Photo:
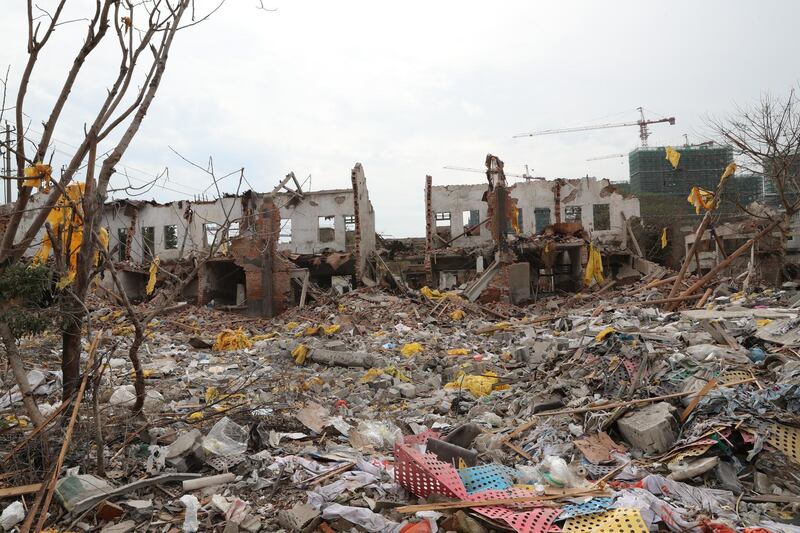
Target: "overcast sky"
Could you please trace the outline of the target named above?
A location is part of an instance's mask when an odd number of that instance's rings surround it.
[[[162,201],[191,197],[210,186],[210,180],[169,151],[170,145],[190,159],[203,162],[212,155],[220,175],[243,166],[248,180],[258,191],[268,191],[290,170],[302,180],[310,175],[313,190],[350,187],[350,168],[359,161],[365,169],[378,232],[388,237],[424,236],[423,176],[431,174],[435,184],[484,183],[484,175],[442,169],[447,165],[482,168],[487,152],[501,156],[508,172],[522,172],[526,163],[535,175],[551,178],[589,175],[627,181],[628,171],[626,158],[589,161],[585,159],[632,150],[639,143],[637,127],[516,139],[511,135],[534,130],[637,120],[636,106],[644,106],[648,118],[675,116],[678,124],[652,126],[651,146],[704,140],[704,117],[728,115],[736,104],[749,104],[767,90],[781,96],[798,83],[800,1],[682,1],[659,3],[636,1],[503,2],[449,1],[419,2],[264,0],[275,13],[256,9],[258,0],[229,0],[209,21],[177,34],[159,94],[121,165],[134,180],[145,181],[168,166],[170,177],[146,196]],[[87,65],[56,135],[54,166],[60,167],[117,70],[112,52],[103,50]],[[78,23],[59,28],[34,75],[26,108],[34,130],[39,130],[84,33]],[[25,1],[0,0],[0,67],[11,66],[11,88],[16,87],[25,61]],[[94,1],[71,0],[70,10],[93,9]],[[217,1],[197,0],[198,5],[213,6]],[[231,192],[235,179],[223,183]]]

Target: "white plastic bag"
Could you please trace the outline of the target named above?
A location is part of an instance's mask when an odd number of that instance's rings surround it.
[[[199,524],[197,514],[199,506],[199,502],[195,496],[191,495],[185,495],[180,498],[180,500],[186,507],[186,512],[183,527],[184,533],[196,533],[199,529]]]
[[[397,440],[403,437],[402,431],[395,425],[390,422],[365,420],[359,423],[356,430],[360,437],[364,439],[377,449],[384,448],[392,448]]]
[[[244,453],[247,449],[249,434],[247,430],[234,422],[227,417],[224,417],[215,424],[203,440],[203,448],[210,453],[224,457],[228,457]]]
[[[4,509],[0,518],[0,527],[7,531],[11,529],[25,518],[26,514],[23,504],[19,501],[15,501]]]

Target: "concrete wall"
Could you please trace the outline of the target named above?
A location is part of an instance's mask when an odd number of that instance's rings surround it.
[[[124,203],[107,204],[103,219],[103,224],[109,232],[110,238],[109,247],[120,246],[119,229],[127,230],[133,225],[134,230],[130,251],[130,260],[135,263],[141,263],[145,260],[144,251],[143,228],[153,226],[154,240],[154,254],[159,256],[162,260],[178,259],[183,244],[183,258],[206,249],[205,224],[223,225],[227,212],[231,221],[239,222],[241,215],[241,201],[237,198],[231,197],[208,202],[198,202],[178,201],[165,204],[157,204],[143,203],[138,205],[138,209]],[[165,226],[176,226],[177,243],[175,248],[167,249],[165,237]],[[186,219],[191,209],[191,219]],[[117,253],[115,260],[121,259]]]
[[[566,207],[577,206],[581,207],[581,220],[584,228],[600,241],[619,239],[624,229],[621,212],[628,218],[639,215],[639,201],[636,197],[626,198],[614,191],[607,179],[582,178],[573,180],[565,180],[565,184],[561,186],[561,220],[565,221]],[[454,237],[464,232],[462,212],[478,209],[481,221],[485,220],[487,213],[487,205],[482,198],[488,187],[482,183],[473,185],[432,186],[432,205],[434,213],[451,212],[451,235]],[[546,208],[550,210],[550,224],[555,223],[555,210],[554,181],[534,180],[509,186],[510,197],[517,199],[517,204],[522,212],[522,234],[531,235],[535,233],[535,208]],[[592,206],[596,204],[609,204],[610,230],[596,230]],[[455,246],[471,246],[491,242],[491,236],[487,226],[482,226],[479,235],[459,237],[454,243]]]
[[[343,251],[347,250],[345,231],[345,216],[354,216],[353,191],[349,189],[327,191],[305,192],[303,200],[293,207],[286,205],[290,198],[289,194],[282,194],[276,195],[275,202],[280,208],[282,223],[287,219],[291,219],[291,243],[278,243],[278,249],[305,254],[318,253],[326,250]],[[320,217],[334,216],[334,241],[321,242],[319,238]]]
[[[366,183],[366,177],[362,165],[357,162],[351,173],[358,226],[358,234],[356,244],[357,259],[356,269],[360,277],[365,271],[370,252],[375,250],[376,244],[375,219],[374,210],[370,201]]]

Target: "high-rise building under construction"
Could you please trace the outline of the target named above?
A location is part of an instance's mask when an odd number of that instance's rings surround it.
[[[733,160],[733,152],[730,147],[713,144],[675,147],[681,153],[677,169],[667,160],[665,147],[637,148],[629,153],[630,189],[634,194],[645,193],[678,194],[687,195],[694,185],[705,189],[714,190],[724,170]]]

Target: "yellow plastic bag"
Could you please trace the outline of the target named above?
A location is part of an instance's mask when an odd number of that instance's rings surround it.
[[[323,330],[326,335],[330,335],[334,334],[340,330],[341,326],[340,324],[333,324],[335,325],[326,326],[322,326]]]
[[[589,255],[584,275],[584,281],[586,286],[591,285],[593,279],[598,284],[604,284],[602,258],[598,250],[595,249],[593,245],[590,245]]]
[[[404,374],[401,370],[394,365],[391,365],[383,369],[383,373],[404,382],[411,382],[411,379]]]
[[[488,372],[483,375],[469,375],[461,372],[455,380],[445,385],[445,389],[460,389],[467,390],[476,397],[482,397],[487,395],[496,390],[503,390],[510,387],[507,385],[498,385],[499,381],[496,374],[492,372]]]
[[[365,383],[370,382],[384,374],[383,373],[383,369],[379,368],[371,368],[362,376],[361,381]]]
[[[616,332],[615,328],[608,326],[601,331],[596,335],[595,340],[598,342],[602,342],[605,338],[607,336],[612,333]]]
[[[290,331],[296,329],[299,325],[297,322],[293,321],[291,321],[285,325],[285,329],[288,331]]]
[[[427,286],[425,286],[420,289],[420,293],[425,297],[430,300],[435,300],[443,298],[445,295],[438,290],[434,289],[431,289]]]
[[[452,320],[456,320],[457,321],[461,320],[465,317],[465,313],[462,309],[458,309],[450,313],[450,316]]]
[[[318,334],[320,330],[320,326],[309,326],[303,331],[303,335],[308,336],[314,336]]]
[[[411,343],[404,344],[401,350],[401,354],[406,357],[410,357],[416,354],[424,351],[424,347],[420,343],[415,342]]]
[[[309,348],[303,344],[299,344],[292,350],[291,354],[295,361],[296,365],[303,365],[309,352]]]
[[[149,276],[148,281],[146,287],[146,294],[149,295],[153,293],[155,285],[157,278],[157,274],[160,262],[160,257],[156,256],[151,263],[149,269]]]
[[[227,329],[218,334],[212,348],[215,351],[222,351],[239,350],[252,347],[252,342],[242,328],[237,329],[239,330],[233,330]]]
[[[410,382],[411,380],[394,365],[392,365],[385,368],[372,368],[368,370],[362,378],[362,382],[370,382],[382,375],[388,375],[404,382]]]
[[[449,349],[447,350],[447,354],[453,356],[465,356],[470,354],[469,350],[464,348],[452,348],[454,349]]]

